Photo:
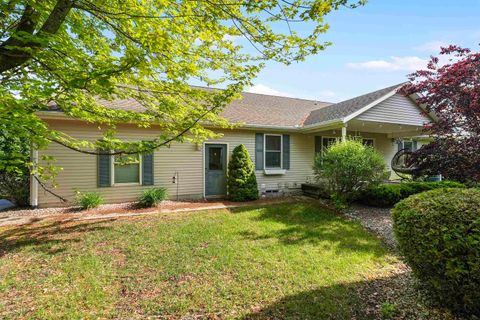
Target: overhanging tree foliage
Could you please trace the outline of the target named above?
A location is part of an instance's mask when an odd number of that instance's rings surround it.
[[[323,50],[330,43],[318,41],[320,36],[329,28],[323,20],[325,15],[343,6],[352,8],[363,4],[365,0],[354,1],[346,0],[247,0],[243,1],[221,0],[183,0],[179,1],[131,0],[0,0],[0,125],[5,124],[15,136],[24,138],[40,149],[52,142],[58,143],[76,151],[94,154],[100,149],[130,154],[148,151],[176,141],[198,141],[212,136],[213,132],[201,125],[205,123],[221,126],[229,126],[219,115],[223,107],[237,96],[244,87],[249,85],[266,60],[274,60],[287,64]],[[103,138],[95,142],[81,140],[51,129],[38,116],[37,111],[53,107],[71,117],[99,125],[104,133]],[[154,140],[127,142],[117,138],[115,128],[120,123],[134,123],[140,127],[160,126],[159,134]],[[105,108],[104,104],[115,99],[134,99],[145,111],[139,112]],[[224,86],[226,90],[207,90],[190,86],[192,81],[208,86]],[[243,39],[253,47],[255,53],[249,55],[236,40],[237,36]],[[295,23],[302,23],[311,27],[309,31],[295,32]],[[0,170],[15,170],[14,163],[5,164],[1,162]]]
[[[426,69],[418,71],[410,75],[411,82],[402,88],[406,94],[419,93],[418,103],[425,105],[428,112],[433,112],[438,120],[426,126],[426,130],[432,135],[433,142],[424,146],[414,154],[412,159],[418,166],[421,172],[427,174],[435,174],[442,173],[446,178],[466,182],[471,181],[480,182],[480,53],[471,52],[471,50],[451,45],[441,49],[440,55],[449,57],[448,63],[441,65],[439,57],[432,57]]]

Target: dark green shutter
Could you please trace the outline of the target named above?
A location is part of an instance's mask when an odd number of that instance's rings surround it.
[[[256,133],[255,140],[255,170],[263,170],[264,166],[264,161],[263,157],[264,157],[263,151],[264,145],[264,137],[263,133]]]
[[[100,154],[98,156],[98,176],[97,180],[98,187],[110,187],[111,185],[111,166],[112,156],[110,156],[108,151],[100,150]]]
[[[418,147],[418,142],[417,141],[413,141],[413,151],[416,151]]]
[[[142,185],[154,185],[154,160],[153,153],[149,154],[146,154],[142,155]]]
[[[315,156],[319,153],[321,153],[322,149],[322,137],[320,136],[315,136]]]
[[[290,136],[285,134],[283,136],[283,169],[289,170],[290,168]]]

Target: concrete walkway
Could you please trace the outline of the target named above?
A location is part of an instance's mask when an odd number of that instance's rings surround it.
[[[264,201],[264,199],[257,201],[242,203],[234,203],[228,202],[224,203],[220,202],[211,203],[199,203],[195,206],[197,207],[165,209],[167,208],[157,208],[147,211],[136,212],[133,210],[130,212],[95,213],[91,214],[81,212],[64,214],[47,214],[41,215],[35,214],[35,210],[32,210],[32,215],[15,215],[15,211],[11,211],[12,214],[6,215],[0,217],[0,227],[5,226],[28,225],[53,221],[57,221],[61,222],[70,221],[108,220],[142,216],[146,216],[158,214],[185,212],[190,212],[210,210],[229,209],[243,207],[258,206],[268,204],[274,204],[298,201],[300,197],[290,197],[288,198],[282,198],[268,199],[268,201]]]

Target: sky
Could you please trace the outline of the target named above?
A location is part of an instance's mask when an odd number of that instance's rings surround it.
[[[255,85],[247,90],[251,92],[286,96],[332,102],[337,102],[385,87],[406,81],[408,74],[425,66],[430,56],[438,54],[439,47],[443,45],[454,44],[470,48],[475,51],[480,51],[480,0],[371,0],[363,7],[352,9],[344,9],[329,14],[326,19],[331,29],[323,36],[322,41],[332,41],[333,45],[316,55],[308,58],[304,61],[287,66],[274,62],[269,62],[254,81]],[[302,29],[301,24],[295,27]]]

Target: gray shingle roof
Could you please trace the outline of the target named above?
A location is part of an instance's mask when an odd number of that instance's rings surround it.
[[[251,93],[242,93],[243,99],[235,100],[224,109],[221,115],[233,123],[243,123],[249,125],[263,126],[294,127],[298,127],[320,123],[331,120],[341,119],[355,112],[401,86],[403,84],[398,84],[334,104],[319,101],[268,95]],[[142,112],[146,110],[140,103],[133,99],[122,99],[124,100],[106,101],[100,101],[103,105],[109,108],[129,111]],[[54,104],[50,104],[48,110],[51,111],[62,111]]]
[[[235,123],[243,123],[253,125],[278,126],[301,126],[304,121],[312,111],[330,105],[330,103],[311,100],[275,96],[250,93],[242,93],[243,99],[233,101],[230,105],[228,105],[222,113],[222,116]]]
[[[384,96],[390,92],[403,85],[403,83],[385,88],[343,101],[335,104],[330,105],[320,109],[312,111],[305,121],[304,121],[303,125],[310,125],[327,121],[341,119],[361,109],[371,103],[379,99]]]

